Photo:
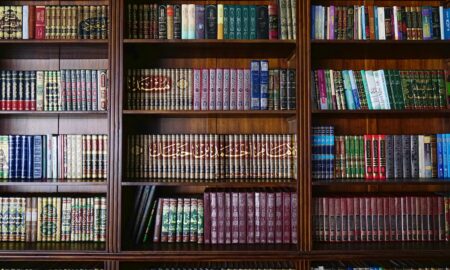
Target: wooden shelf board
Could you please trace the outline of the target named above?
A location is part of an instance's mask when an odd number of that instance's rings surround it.
[[[209,45],[220,44],[275,44],[281,44],[295,46],[297,41],[293,40],[270,40],[266,39],[250,40],[228,40],[206,39],[124,39],[123,42],[130,44],[205,44]]]
[[[282,187],[295,188],[298,184],[295,182],[256,182],[250,183],[252,182],[240,183],[229,182],[213,183],[215,182],[207,183],[199,183],[179,182],[172,181],[174,182],[162,182],[128,181],[120,183],[123,186],[145,186],[149,185],[160,186],[189,186],[212,187],[217,188],[215,187],[226,188],[243,188],[266,187],[277,187],[281,188]]]
[[[389,180],[385,182],[375,182],[377,181],[368,182],[363,179],[356,179],[350,182],[348,181],[335,180],[327,181],[328,180],[317,181],[313,181],[313,191],[316,193],[337,193],[339,194],[351,192],[366,193],[387,193],[391,192],[396,193],[413,193],[446,192],[450,191],[450,180],[428,179],[415,179]]]
[[[124,110],[122,114],[129,115],[149,115],[165,117],[203,117],[207,116],[216,117],[284,117],[295,116],[297,111],[293,110],[267,111],[195,111],[191,110],[175,111],[166,111],[136,110]]]
[[[74,243],[66,242],[36,242],[32,243],[14,242],[0,242],[0,256],[5,256],[8,254],[20,255],[23,254],[30,254],[43,253],[47,255],[62,253],[67,254],[73,253],[74,255],[76,254],[83,255],[87,253],[91,253],[106,252],[106,243],[88,243],[78,242]]]
[[[27,39],[29,40],[21,39],[0,39],[0,45],[5,44],[108,44],[109,41],[106,39],[68,39],[54,40],[44,39],[40,40],[36,39]]]
[[[450,45],[450,40],[315,40],[311,39],[310,41],[312,45],[317,44],[331,44],[329,45],[336,44],[398,44],[402,45],[419,44],[443,44]]]
[[[51,115],[106,115],[109,113],[106,111],[25,111],[27,110],[19,111],[12,111],[2,110],[4,111],[0,111],[0,115],[42,115],[46,116]]]
[[[440,116],[450,116],[450,109],[419,109],[397,110],[316,110],[318,109],[312,111],[313,116],[340,117],[348,115],[377,116],[390,116],[388,115],[397,116],[406,116],[410,117],[439,115]]]
[[[0,186],[105,186],[107,185],[106,181],[93,182],[83,181],[64,182],[60,181],[40,181],[42,182],[37,181],[31,182],[33,181],[12,181],[10,182],[0,182]]]

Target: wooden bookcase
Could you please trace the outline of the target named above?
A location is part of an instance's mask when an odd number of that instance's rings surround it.
[[[108,112],[0,112],[0,133],[5,134],[87,134],[104,133],[109,135],[109,172],[107,181],[98,183],[0,183],[0,192],[4,194],[31,193],[55,194],[88,193],[106,194],[108,205],[107,241],[103,244],[68,243],[56,244],[26,244],[0,243],[0,261],[19,265],[23,263],[48,264],[55,262],[67,266],[103,265],[105,269],[134,269],[139,265],[162,262],[289,261],[298,269],[309,270],[311,263],[336,260],[405,259],[449,259],[450,247],[447,243],[411,243],[319,244],[312,241],[312,199],[319,194],[333,194],[352,193],[365,194],[450,192],[450,182],[388,183],[313,183],[311,175],[311,126],[316,125],[334,125],[337,133],[357,135],[370,133],[402,134],[450,132],[450,111],[317,111],[313,109],[311,97],[311,70],[318,68],[348,68],[449,69],[450,41],[316,41],[310,39],[310,8],[312,4],[371,4],[375,1],[349,0],[297,0],[297,41],[271,40],[155,40],[128,39],[125,24],[126,3],[145,3],[139,0],[45,0],[38,3],[44,5],[97,5],[109,5],[109,40],[0,40],[0,69],[12,68],[25,70],[71,68],[108,68],[110,73]],[[129,181],[124,176],[126,135],[140,132],[157,134],[172,133],[214,133],[218,134],[237,133],[284,133],[297,134],[298,168],[296,184],[259,184],[240,183],[224,184],[156,183],[161,193],[198,193],[209,187],[231,188],[272,187],[284,187],[295,189],[298,195],[298,245],[278,246],[239,245],[215,246],[151,245],[144,248],[131,245],[122,232],[132,205],[131,199],[137,188],[147,183]],[[251,59],[269,59],[270,68],[294,68],[297,72],[297,109],[292,111],[153,111],[129,110],[126,106],[125,74],[128,68],[149,68],[156,67],[179,68],[196,67],[210,68],[228,66],[248,68]],[[446,4],[442,1],[380,0],[377,5],[399,5]],[[226,1],[192,0],[196,3],[223,3],[268,4],[269,0]],[[34,5],[36,1],[2,1],[1,4]],[[189,3],[177,0],[173,3]]]

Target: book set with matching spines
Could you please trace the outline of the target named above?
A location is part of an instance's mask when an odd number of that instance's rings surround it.
[[[142,268],[139,270],[221,270],[225,269],[230,270],[239,270],[243,269],[252,270],[294,270],[295,268],[292,263],[285,261],[267,261],[262,262],[258,261],[246,261],[244,262],[210,262],[198,264],[191,264],[193,263],[185,264],[181,263],[173,264],[160,263],[156,266]]]
[[[312,172],[313,179],[322,180],[343,180],[364,179],[368,181],[421,181],[421,179],[450,179],[450,134],[420,135],[386,135],[382,134],[348,135],[335,136],[333,126],[313,127],[312,150]]]
[[[257,39],[286,40],[295,40],[297,31],[296,20],[296,0],[279,0],[275,3],[267,5],[249,5],[211,4],[207,5],[191,4],[128,4],[127,16],[128,36],[133,39],[186,39],[253,40]]]
[[[0,197],[0,241],[5,242],[104,242],[106,238],[107,212],[106,197],[42,197]]]
[[[311,267],[311,270],[364,270],[368,269],[379,270],[422,270],[431,269],[442,270],[446,270],[450,269],[450,267],[445,263],[432,261],[428,262],[415,261],[407,260],[401,260],[397,259],[395,260],[391,260],[387,262],[379,262],[375,263],[373,262],[357,261],[345,262],[341,261],[331,262],[320,262],[315,265]]]
[[[360,242],[403,241],[428,242],[435,241],[448,241],[450,237],[449,227],[450,221],[450,198],[445,196],[436,196],[424,196],[354,197],[318,197],[313,199],[314,210],[313,221],[313,232],[315,241],[332,242]]]
[[[0,39],[35,39],[39,40],[44,39],[54,40],[69,39],[108,39],[108,6],[52,6],[30,5],[23,6],[0,6]]]
[[[153,135],[129,135],[127,143],[127,161],[125,173],[128,179],[137,179],[145,181],[175,182],[181,180],[188,182],[257,182],[261,181],[268,182],[289,182],[296,178],[297,164],[296,135],[258,134],[247,135],[243,134],[228,135],[220,134],[169,134],[165,135],[157,134]]]
[[[49,71],[32,71],[0,70],[0,110],[17,111],[107,111],[108,88],[109,82],[107,70],[71,70]]]
[[[107,135],[0,135],[0,181],[40,181],[48,179],[61,180],[65,179],[72,180],[89,180],[96,181],[105,180],[107,176],[108,152],[108,142]]]
[[[449,72],[448,70],[362,70],[344,70],[340,71],[319,69],[312,72],[312,83],[313,99],[317,108],[321,110],[391,110],[418,109],[443,109],[450,108],[450,84],[446,82]]]
[[[139,244],[151,242],[156,243],[180,243],[217,244],[294,244],[298,243],[297,228],[297,194],[288,190],[279,189],[243,190],[232,190],[206,189],[203,196],[192,197],[156,197],[156,186],[139,187],[134,204],[134,215],[128,231],[132,233],[132,238],[135,244]]]
[[[215,69],[133,69],[128,71],[127,83],[128,95],[128,108],[139,110],[260,110],[296,110],[296,73],[294,69],[269,69],[268,60],[253,60],[250,69],[219,68]]]
[[[450,40],[450,8],[442,6],[398,6],[384,7],[367,5],[341,6],[330,6],[312,5],[311,14],[311,38],[318,40]]]

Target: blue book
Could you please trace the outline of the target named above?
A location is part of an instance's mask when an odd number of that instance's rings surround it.
[[[378,32],[378,16],[377,7],[375,6],[373,6],[374,12],[374,28],[375,36],[375,40],[378,40],[379,39]]]
[[[8,166],[9,170],[8,174],[8,178],[12,179],[15,173],[15,143],[15,136],[13,135],[9,135],[8,138],[8,152],[9,150],[8,157],[9,155]]]
[[[235,19],[236,17],[235,26],[235,35],[236,39],[242,39],[243,30],[242,13],[242,6],[240,5],[235,5]]]
[[[223,10],[223,30],[224,40],[229,39],[229,5],[224,5]]]
[[[344,83],[344,87],[345,97],[346,101],[347,109],[351,110],[355,110],[355,102],[353,96],[353,92],[351,86],[350,77],[349,79],[349,74],[348,70],[343,70],[342,73]]]
[[[260,80],[260,61],[256,60],[252,60],[251,63],[251,109],[254,110],[260,110],[260,103],[261,103],[260,99],[261,95]]]
[[[448,166],[447,168],[448,157],[446,141],[447,139],[445,135],[446,134],[441,134],[442,155],[442,172],[443,170],[442,177],[444,178],[448,178]]]
[[[445,145],[447,149],[446,154],[445,160],[447,175],[446,173],[446,178],[450,178],[450,134],[445,134]]]
[[[34,141],[34,136],[27,136],[28,151],[27,162],[27,179],[32,179],[33,177],[33,159]]]
[[[443,16],[444,18],[444,27],[443,32],[444,30],[444,36],[445,40],[450,40],[450,8],[444,8]]]
[[[316,39],[316,33],[315,29],[316,25],[316,14],[317,6],[313,5],[311,7],[311,39]]]
[[[42,147],[42,137],[39,135],[37,135],[33,137],[33,148],[32,163],[33,163],[32,167],[33,175],[33,179],[39,179],[43,178],[42,171],[42,162],[43,158]]]
[[[241,18],[242,26],[242,39],[248,40],[250,35],[249,34],[250,22],[249,17],[250,15],[249,10],[249,6],[243,5],[242,8]]]
[[[26,179],[27,175],[27,171],[26,170],[28,164],[27,163],[27,155],[28,157],[27,148],[28,148],[27,141],[27,137],[29,136],[24,136],[22,135],[20,139],[20,150],[19,155],[21,156],[18,173],[18,177],[21,179]]]
[[[268,60],[261,60],[260,63],[260,109],[263,110],[267,110],[268,108],[268,100],[269,92],[268,94],[269,80],[269,69],[268,64],[269,66]]]
[[[444,177],[443,164],[443,155],[442,138],[442,134],[437,134],[436,136],[437,154],[437,176],[440,180],[441,179]]]
[[[205,9],[204,5],[195,5],[195,23],[196,21],[195,30],[195,38],[198,39],[204,39],[205,37]]]
[[[352,90],[353,98],[355,103],[355,107],[356,109],[360,109],[361,108],[359,96],[358,90],[355,77],[353,72],[354,71],[350,70],[348,72],[350,80],[350,85]]]
[[[22,148],[21,150],[22,144],[22,140],[21,136],[17,135],[15,135],[14,142],[14,146],[13,146],[15,151],[14,152],[14,165],[15,169],[13,174],[13,178],[16,179],[17,179],[21,176],[20,175],[22,160]]]
[[[256,10],[256,6],[254,5],[250,5],[249,8],[249,23],[250,21],[249,28],[249,39],[256,39],[257,37],[256,28],[257,30],[256,21],[256,16],[257,18]]]
[[[432,12],[431,7],[422,7],[422,24],[423,40],[428,40],[432,39]]]

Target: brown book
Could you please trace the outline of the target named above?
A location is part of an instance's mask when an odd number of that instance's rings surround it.
[[[173,5],[167,5],[166,9],[167,15],[166,19],[167,21],[167,26],[166,24],[167,30],[167,39],[173,39],[174,37],[174,9]]]

